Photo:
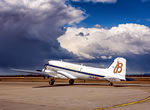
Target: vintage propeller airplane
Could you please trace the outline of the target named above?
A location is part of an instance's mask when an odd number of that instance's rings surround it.
[[[112,86],[114,81],[125,81],[126,79],[126,59],[122,58],[123,57],[119,57],[114,60],[114,62],[109,66],[111,67],[105,68],[107,69],[91,67],[77,64],[65,62],[64,61],[60,61],[52,60],[48,61],[48,65],[47,63],[41,71],[21,70],[23,69],[12,69],[18,72],[32,73],[41,75],[47,77],[51,77],[50,81],[49,82],[50,85],[54,85],[55,79],[58,78],[65,79],[69,79],[69,83],[70,85],[74,84],[74,80],[78,79],[83,80],[99,80],[104,79],[111,83],[109,84]]]

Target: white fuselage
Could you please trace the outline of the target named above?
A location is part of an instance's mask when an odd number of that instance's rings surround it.
[[[102,69],[91,67],[80,65],[66,62],[60,61],[56,61],[52,60],[54,61],[49,61],[47,66],[45,70],[45,72],[51,71],[51,70],[55,71],[59,71],[68,73],[73,76],[77,79],[90,80],[98,80],[102,79],[106,77],[110,77],[119,78],[118,75],[114,74],[111,73],[111,71],[110,73],[108,69]],[[54,75],[52,76],[55,76],[55,78],[62,78],[66,79],[68,77],[63,76],[65,75],[57,74],[57,72],[56,72],[52,74]]]

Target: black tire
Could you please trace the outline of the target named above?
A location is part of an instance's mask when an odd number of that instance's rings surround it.
[[[113,86],[113,83],[111,81],[109,85],[112,86]]]
[[[73,85],[74,84],[74,80],[72,79],[70,79],[69,82],[70,85]]]
[[[52,78],[49,82],[49,85],[54,85],[55,80],[53,79]]]

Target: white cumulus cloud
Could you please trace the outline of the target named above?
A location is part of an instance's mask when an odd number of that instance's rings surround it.
[[[84,58],[90,58],[88,59],[98,58],[101,56],[102,59],[106,59],[105,55],[106,56],[110,56],[106,58],[111,58],[111,54],[112,55],[118,55],[137,54],[145,54],[149,52],[150,52],[150,28],[143,25],[137,24],[120,24],[119,26],[110,28],[111,29],[99,28],[79,28],[71,27],[67,29],[66,33],[58,38],[58,40],[63,48],[65,48],[69,51],[72,52],[77,55]],[[81,33],[83,34],[78,34]]]

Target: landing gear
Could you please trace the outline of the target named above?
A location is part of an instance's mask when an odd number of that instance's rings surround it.
[[[55,79],[50,79],[49,84],[50,85],[54,85]]]
[[[73,85],[74,83],[74,79],[70,79],[69,82],[70,85]]]
[[[111,81],[109,85],[112,86],[113,86],[113,83]]]

